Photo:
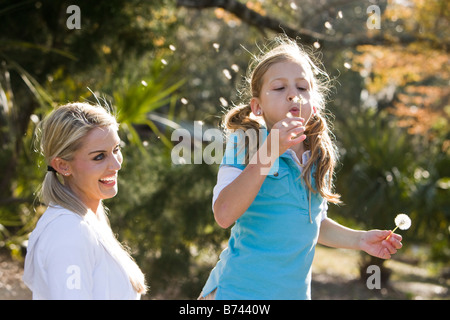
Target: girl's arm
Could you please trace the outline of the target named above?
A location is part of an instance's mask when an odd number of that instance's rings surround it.
[[[267,176],[261,173],[265,170],[269,170],[274,161],[274,160],[269,157],[265,157],[265,159],[261,159],[261,149],[267,147],[265,142],[255,154],[243,171],[227,186],[222,190],[213,205],[214,216],[217,223],[223,228],[227,228],[233,224],[248,208],[251,204],[260,190],[261,186]]]
[[[248,208],[254,200],[260,189],[271,167],[275,162],[279,155],[283,153],[289,148],[294,145],[302,142],[306,137],[303,133],[305,128],[302,125],[303,118],[287,118],[273,125],[270,133],[267,138],[250,160],[248,164],[239,176],[221,191],[213,206],[214,216],[217,223],[223,228],[227,228],[233,224]],[[274,143],[279,144],[272,149],[272,137],[275,136]],[[273,154],[271,150],[277,150]]]
[[[392,231],[386,230],[374,230],[366,231],[354,230],[341,225],[329,218],[326,218],[321,224],[319,237],[318,241],[319,243],[330,247],[362,250],[373,256],[384,259],[388,259],[402,247],[402,237],[397,234],[392,234],[388,241],[386,239]]]

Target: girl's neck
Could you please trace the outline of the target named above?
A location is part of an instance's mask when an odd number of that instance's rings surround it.
[[[307,150],[303,142],[300,143],[295,145],[290,148],[292,150],[296,153],[297,157],[301,163],[302,161],[302,156],[305,151],[307,151]]]

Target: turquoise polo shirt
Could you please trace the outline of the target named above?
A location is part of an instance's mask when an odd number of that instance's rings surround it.
[[[300,171],[297,165],[288,153],[284,153],[278,158],[278,162],[274,164],[261,187],[259,192],[247,211],[237,220],[232,228],[228,246],[220,255],[220,259],[211,272],[201,294],[206,295],[216,289],[216,299],[236,300],[240,299],[253,300],[261,299],[268,300],[283,299],[310,299],[311,273],[311,268],[320,228],[323,198],[318,193],[310,193],[300,176]],[[244,170],[243,153],[237,150],[239,135],[233,134],[229,138],[223,160],[221,165],[230,165]],[[311,194],[311,219],[310,219],[308,198]]]

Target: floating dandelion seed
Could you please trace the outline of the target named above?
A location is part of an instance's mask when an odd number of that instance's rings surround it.
[[[295,96],[292,101],[295,103],[300,103],[301,105],[302,101],[302,98],[298,96]]]
[[[217,51],[215,52],[219,52],[220,44],[218,43],[213,43],[212,47],[213,45],[213,48]]]
[[[411,224],[411,220],[408,215],[401,213],[402,214],[398,214],[394,220],[395,221],[396,227],[389,235],[386,239],[387,240],[388,240],[390,236],[394,233],[397,228],[399,228],[402,230],[406,230],[410,228]]]
[[[219,99],[222,106],[226,107],[228,106],[228,102],[227,101],[224,97],[220,97]]]
[[[229,80],[233,79],[232,78],[232,76],[229,70],[227,69],[223,69],[222,71],[225,77]]]
[[[40,119],[39,118],[36,114],[32,114],[30,117],[30,120],[34,123],[36,124],[39,123]]]

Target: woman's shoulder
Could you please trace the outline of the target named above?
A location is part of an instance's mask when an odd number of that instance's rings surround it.
[[[50,228],[54,228],[63,227],[64,229],[71,228],[69,229],[84,225],[84,218],[80,215],[70,210],[57,205],[49,206],[40,219],[37,225],[42,224],[42,227]]]
[[[37,226],[36,231],[40,232],[40,236],[41,240],[49,244],[53,244],[57,246],[70,244],[78,246],[83,246],[91,242],[96,242],[95,235],[86,221],[83,217],[65,208],[58,206],[53,206],[48,208],[41,218]]]

